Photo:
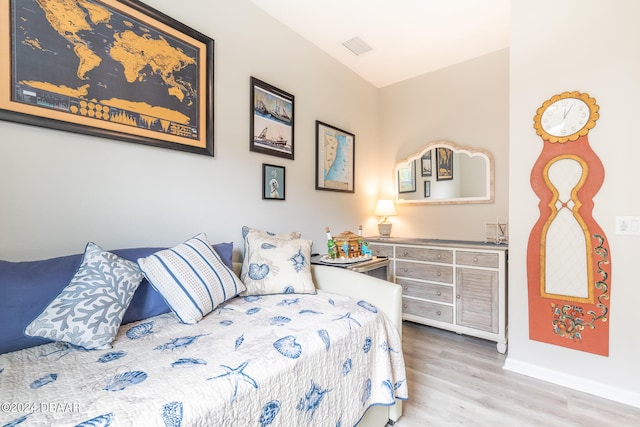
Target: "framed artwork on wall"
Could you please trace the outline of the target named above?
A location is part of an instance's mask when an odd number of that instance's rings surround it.
[[[250,151],[281,157],[294,160],[294,96],[254,77],[251,78]]]
[[[416,174],[415,165],[416,161],[412,160],[398,167],[397,175],[398,189],[398,193],[405,193],[416,192]]]
[[[428,177],[432,176],[432,167],[431,154],[431,150],[430,150],[422,156],[421,161],[421,176],[424,177]]]
[[[430,193],[431,181],[424,181],[424,197],[426,198],[430,197]]]
[[[55,129],[214,156],[213,125],[214,40],[195,30],[136,0],[105,1],[91,0],[84,5],[80,2],[65,2],[65,7],[50,7],[50,3],[33,0],[0,0],[0,44],[11,48],[0,52],[0,119]]]
[[[267,200],[285,200],[285,192],[286,188],[285,175],[285,168],[286,167],[268,164],[263,164],[262,194],[262,199]]]
[[[355,149],[355,135],[331,125],[316,120],[316,189],[321,190],[336,191],[354,193]]]
[[[437,147],[436,150],[437,160],[436,158],[437,168],[437,180],[453,180],[453,151],[450,149],[442,147]]]

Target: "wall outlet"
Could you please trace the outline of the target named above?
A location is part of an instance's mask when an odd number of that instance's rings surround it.
[[[621,235],[640,235],[640,216],[616,216],[615,221],[616,219],[615,230],[616,234]]]

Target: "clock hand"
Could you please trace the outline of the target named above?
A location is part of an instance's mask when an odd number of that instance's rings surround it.
[[[563,119],[566,119],[566,117],[574,105],[575,104],[571,104],[568,110],[565,110],[563,117]]]

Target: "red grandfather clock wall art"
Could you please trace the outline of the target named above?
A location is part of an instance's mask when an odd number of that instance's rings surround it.
[[[586,93],[564,92],[545,101],[534,116],[534,128],[543,141],[543,149],[531,172],[530,183],[538,198],[540,215],[530,234],[527,253],[527,266],[529,309],[529,330],[531,339],[605,356],[609,350],[609,312],[611,288],[611,262],[608,240],[592,215],[594,197],[604,181],[604,166],[589,144],[588,135],[599,117],[597,102]]]

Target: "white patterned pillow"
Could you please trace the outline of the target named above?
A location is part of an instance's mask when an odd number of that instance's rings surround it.
[[[224,264],[220,257],[211,246],[206,235],[202,233],[183,243],[172,248],[157,252],[145,258],[138,259],[138,264],[151,284],[163,297],[171,309],[175,313],[182,323],[191,324],[197,323],[206,315],[215,309],[221,303],[237,295],[246,288],[235,273]]]
[[[125,312],[135,292],[143,278],[143,274],[136,264],[104,250],[92,242],[87,244],[81,264],[69,283],[44,310],[41,314],[26,327],[25,334],[31,336],[66,342],[89,349],[108,349],[116,335]]]
[[[297,239],[301,237],[301,233],[297,232],[294,232],[278,234],[272,232],[251,228],[247,226],[242,226],[242,235],[244,242],[244,253],[243,258],[242,271],[245,271],[248,267],[247,260],[248,262],[248,255],[250,252],[248,237],[253,236],[258,236],[266,238],[271,237],[277,238],[285,240]]]
[[[247,237],[248,249],[241,273],[241,278],[248,289],[240,295],[256,295],[294,293],[306,293],[315,294],[316,290],[311,276],[310,259],[310,253],[311,243],[304,239],[284,239],[273,236],[265,236],[254,234]]]

